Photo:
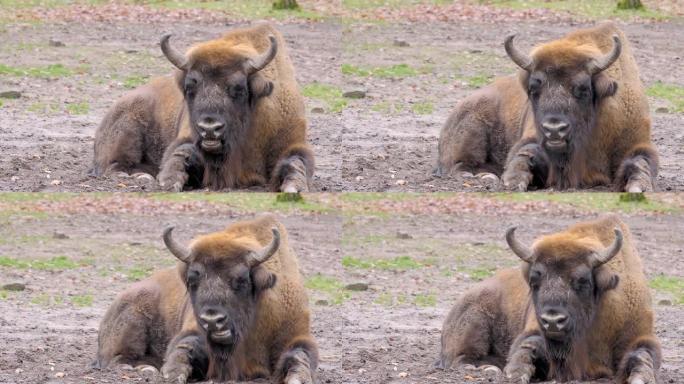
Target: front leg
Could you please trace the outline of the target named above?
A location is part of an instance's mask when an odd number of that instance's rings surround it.
[[[513,147],[510,152],[502,175],[502,179],[504,186],[507,190],[526,191],[534,179],[534,175],[535,161],[541,158],[540,153],[541,150],[538,144],[531,139],[520,142]]]
[[[276,378],[278,384],[313,384],[318,361],[318,353],[317,346],[310,337],[300,337],[290,344],[286,351],[282,354],[276,367]]]
[[[632,344],[623,358],[618,371],[619,383],[630,384],[656,384],[656,373],[660,366],[661,354],[660,344],[653,336],[647,336],[639,339]]]
[[[314,169],[314,163],[313,154],[308,147],[299,145],[289,148],[279,160],[273,170],[271,183],[272,189],[279,191],[288,193],[307,192],[310,190],[310,183]]]
[[[616,179],[617,188],[622,191],[637,193],[644,192],[652,192],[654,189],[655,179],[657,175],[658,161],[658,157],[654,148],[650,144],[640,146],[631,151],[629,155],[623,160],[617,172]]]
[[[507,364],[504,368],[504,372],[508,378],[518,381],[522,384],[528,384],[535,375],[535,372],[538,376],[540,372],[536,372],[536,367],[545,363],[543,360],[545,344],[543,337],[535,333],[519,336],[511,348]]]
[[[160,187],[167,191],[178,192],[182,191],[188,180],[187,166],[195,149],[193,144],[185,140],[184,141],[172,143],[167,149],[163,157],[161,168],[157,177]]]
[[[208,356],[205,349],[202,337],[191,332],[190,334],[180,335],[172,340],[167,349],[167,351],[161,371],[163,378],[168,381],[183,384],[187,382],[189,378],[200,379],[205,379],[208,366]]]

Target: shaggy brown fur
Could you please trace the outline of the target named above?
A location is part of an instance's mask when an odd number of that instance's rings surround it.
[[[183,97],[176,84],[174,77],[170,75],[153,79],[148,83],[124,95],[109,111],[96,131],[94,147],[94,163],[90,173],[97,176],[116,172],[157,174],[165,148],[173,141],[177,134],[180,112],[183,107]]]
[[[314,167],[313,154],[306,142],[307,123],[305,118],[304,103],[294,76],[294,70],[282,35],[273,27],[266,23],[252,27],[232,30],[218,39],[198,44],[186,53],[187,66],[170,77],[159,78],[125,96],[111,110],[96,133],[94,174],[100,174],[113,170],[129,172],[140,170],[156,175],[163,189],[179,191],[186,187],[207,187],[211,189],[238,188],[268,184],[271,190],[304,191],[309,189]],[[247,98],[242,113],[231,116],[228,109],[222,117],[229,123],[237,122],[234,127],[227,126],[222,138],[223,148],[219,154],[210,154],[201,148],[197,125],[201,115],[193,116],[193,110],[184,97],[186,76],[195,73],[204,76],[203,90],[209,85],[225,85],[222,92],[209,93],[201,103],[219,105],[233,100],[226,90],[231,90],[230,82],[247,79]],[[269,36],[274,36],[277,42],[276,56],[264,69],[248,75],[241,64],[269,49]]]
[[[654,383],[661,356],[660,345],[654,334],[650,292],[627,226],[616,217],[611,215],[594,221],[578,224],[562,232],[542,237],[533,244],[531,262],[523,264],[522,269],[503,270],[469,290],[450,312],[444,324],[442,336],[442,348],[438,365],[448,367],[458,364],[493,365],[504,370],[508,375],[526,382],[533,378],[559,381],[596,379],[603,377],[615,377],[619,383]],[[578,289],[577,284],[588,284],[590,301],[577,304],[581,309],[594,308],[581,317],[579,310],[570,317],[576,327],[564,342],[547,337],[540,324],[539,306],[543,295],[554,295],[570,302],[573,295],[559,288]],[[620,252],[605,264],[590,269],[589,257],[605,248],[615,240],[614,227],[622,231],[624,238]],[[531,272],[540,268],[548,272],[540,278],[549,283],[541,293],[533,293],[528,285]],[[579,272],[585,270],[591,274],[587,281],[578,283]]]
[[[177,81],[182,88],[187,75],[195,71],[204,75],[219,71],[226,71],[225,79],[234,76],[227,73],[242,72],[240,63],[270,48],[269,35],[275,36],[278,49],[275,57],[265,68],[249,78],[249,86],[253,95],[263,95],[254,101],[242,130],[229,133],[221,156],[210,156],[198,146],[198,137],[195,120],[200,117],[190,116],[181,123],[177,139],[166,149],[159,179],[161,186],[178,191],[179,183],[185,184],[191,175],[178,169],[180,164],[190,162],[201,167],[200,185],[214,189],[245,187],[270,183],[271,190],[285,190],[288,183],[294,183],[297,190],[308,190],[313,171],[313,155],[306,142],[306,124],[303,100],[294,76],[294,70],[288,55],[285,42],[281,34],[267,23],[255,27],[233,30],[219,39],[199,44],[189,50],[187,54],[187,69],[178,72]],[[183,147],[194,143],[197,156],[193,157]]]
[[[578,30],[560,39],[537,47],[531,54],[532,63],[528,70],[520,70],[519,74],[496,79],[493,84],[478,91],[460,102],[440,133],[437,175],[446,175],[453,171],[490,172],[502,176],[505,186],[525,191],[529,186],[552,187],[559,189],[612,185],[616,190],[653,191],[658,163],[657,154],[651,143],[649,109],[632,52],[625,35],[611,22],[605,22],[593,28]],[[560,155],[549,152],[543,144],[540,119],[541,107],[536,108],[528,95],[529,79],[540,76],[557,81],[556,100],[545,100],[543,92],[539,104],[547,104],[548,109],[568,109],[567,113],[578,120],[579,128],[570,133],[568,154]],[[588,63],[612,50],[614,34],[621,40],[622,51],[616,62],[603,71],[590,76],[586,68]],[[593,101],[573,108],[566,100],[574,100],[573,89],[582,77],[591,79],[588,89],[593,97]]]
[[[254,220],[235,223],[223,231],[198,237],[192,243],[189,249],[190,258],[176,267],[160,271],[149,278],[137,283],[118,296],[107,312],[100,326],[96,366],[103,368],[114,362],[136,366],[151,365],[159,369],[167,378],[191,379],[245,380],[263,377],[274,377],[280,383],[294,383],[311,384],[317,364],[317,347],[310,333],[308,301],[299,273],[297,259],[290,249],[285,228],[271,215],[265,215]],[[253,286],[255,303],[243,298],[236,306],[246,306],[245,313],[252,313],[241,318],[229,317],[234,324],[235,344],[229,347],[214,343],[200,323],[197,313],[202,313],[202,301],[208,297],[215,301],[227,303],[220,285],[224,283],[233,288],[239,283]],[[280,244],[276,253],[263,263],[251,268],[246,263],[246,255],[272,242],[271,228],[277,228],[280,234]],[[188,270],[198,268],[221,276],[221,281],[199,281],[197,290],[185,288],[190,277]],[[249,283],[237,279],[249,270]]]

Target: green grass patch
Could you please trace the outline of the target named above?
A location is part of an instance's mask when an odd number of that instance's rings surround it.
[[[684,304],[684,279],[680,277],[661,275],[650,280],[650,286],[658,291],[664,292],[669,294],[673,296],[677,304]]]
[[[392,259],[363,259],[350,256],[344,256],[341,262],[343,266],[347,268],[358,269],[378,269],[385,270],[402,271],[416,269],[423,267],[424,265],[408,256],[399,256]]]
[[[658,81],[647,88],[646,92],[649,96],[665,100],[671,104],[675,112],[684,112],[684,87],[679,85],[672,84],[668,84]]]
[[[130,281],[138,281],[144,279],[150,275],[154,268],[146,266],[135,266],[125,271],[126,278]]]
[[[663,20],[671,17],[667,14],[660,11],[648,8],[643,8],[635,10],[631,9],[618,9],[616,0],[551,0],[480,0],[481,3],[494,5],[518,10],[537,9],[547,9],[555,11],[561,11],[570,13],[574,15],[595,19],[603,19],[615,17],[627,19],[636,17],[659,20]]]
[[[77,295],[71,296],[70,300],[72,304],[78,307],[87,307],[92,306],[93,302],[93,296],[88,294],[84,294],[86,295]]]
[[[70,259],[66,256],[58,256],[45,260],[25,260],[4,256],[0,256],[0,267],[5,267],[17,269],[30,269],[41,270],[58,271],[78,268],[84,265]]]
[[[479,74],[481,75],[477,75],[465,78],[468,87],[473,88],[480,88],[484,86],[489,84],[492,81],[493,77],[489,75]]]
[[[35,192],[0,192],[0,200],[4,203],[19,203],[26,202],[49,201],[66,201],[78,196],[78,194],[72,193],[57,192],[53,193]]]
[[[414,296],[414,300],[413,301],[416,306],[421,307],[432,307],[436,306],[437,302],[436,296],[433,294],[418,294]]]
[[[627,213],[638,212],[656,212],[675,213],[681,211],[679,207],[654,199],[655,195],[644,195],[646,199],[621,198],[622,194],[597,192],[551,193],[547,192],[529,192],[525,193],[500,193],[482,194],[483,197],[515,202],[540,201],[549,201],[574,206],[580,208],[604,212],[618,211]]]
[[[480,281],[485,279],[493,275],[496,271],[496,267],[477,267],[479,268],[465,269],[464,272],[468,274],[470,278],[476,281]]]
[[[434,109],[433,103],[425,101],[427,102],[420,102],[412,104],[411,109],[415,114],[422,115],[428,115],[433,113]]]
[[[55,64],[39,67],[25,67],[27,68],[9,66],[4,64],[0,64],[0,75],[14,76],[19,77],[51,78],[57,78],[71,76],[75,72],[61,64]]]
[[[391,307],[396,305],[400,305],[407,304],[409,301],[408,297],[404,294],[400,294],[396,295],[396,296],[388,292],[384,292],[377,297],[374,301],[375,304],[381,305],[387,307]]]
[[[382,101],[374,104],[371,108],[372,111],[381,113],[387,115],[391,115],[395,113],[400,113],[405,110],[405,105],[401,103],[397,102]]]
[[[343,97],[343,93],[341,89],[332,85],[315,82],[305,85],[302,89],[302,94],[306,97],[322,101],[327,104],[331,112],[338,113],[346,108],[348,101]]]
[[[30,104],[27,108],[28,111],[36,114],[43,113],[43,114],[56,113],[60,111],[60,108],[58,104],[52,103],[36,102]]]
[[[361,77],[396,78],[404,78],[416,76],[420,74],[429,72],[427,68],[417,69],[407,64],[402,63],[389,66],[383,66],[370,68],[358,66],[350,64],[341,64],[341,71],[343,74]]]
[[[77,103],[71,103],[67,104],[66,108],[67,112],[71,115],[84,115],[88,113],[89,111],[89,104],[86,102],[79,102]]]
[[[148,76],[140,75],[134,75],[126,77],[123,81],[122,84],[124,88],[131,89],[136,88],[148,82],[149,78]]]
[[[337,305],[342,304],[343,302],[351,297],[351,292],[344,290],[344,284],[333,277],[317,274],[306,280],[305,287],[308,289],[325,293],[332,304]]]
[[[63,304],[64,300],[62,296],[55,296],[49,295],[45,293],[42,293],[35,296],[30,299],[30,303],[41,306],[46,307],[53,306],[57,306]]]
[[[251,212],[273,211],[288,212],[301,211],[308,212],[325,213],[333,211],[332,207],[311,198],[312,195],[302,194],[303,199],[299,201],[280,201],[271,193],[238,192],[224,193],[200,192],[192,192],[190,193],[153,193],[137,194],[141,197],[174,202],[199,201],[218,204],[224,204],[239,210]]]

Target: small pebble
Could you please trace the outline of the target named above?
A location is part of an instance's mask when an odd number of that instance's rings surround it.
[[[11,291],[24,291],[26,287],[25,284],[19,283],[11,283],[2,286],[2,290]]]
[[[366,94],[366,91],[362,90],[350,90],[352,91],[347,91],[343,93],[343,97],[347,98],[356,99],[360,99],[365,98]]]
[[[49,45],[52,47],[64,47],[65,45],[63,42],[53,38],[52,37],[49,41]]]
[[[345,286],[346,291],[347,290],[354,291],[364,291],[368,290],[368,284],[364,283],[355,283]]]
[[[9,99],[19,99],[22,95],[19,91],[9,90],[11,91],[6,91],[0,92],[0,98]]]

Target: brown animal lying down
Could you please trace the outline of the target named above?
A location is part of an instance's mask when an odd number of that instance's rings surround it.
[[[623,32],[613,22],[604,22],[593,28],[577,30],[560,39],[537,46],[529,56],[514,46],[512,34],[505,41],[506,53],[521,69],[517,75],[498,78],[490,85],[476,92],[459,103],[441,131],[436,175],[446,175],[453,172],[463,172],[500,175],[506,188],[523,191],[531,187],[552,187],[557,189],[582,188],[604,185],[630,192],[653,191],[658,165],[658,157],[650,137],[651,124],[648,104],[629,43]]]
[[[156,175],[162,189],[177,191],[190,187],[219,189],[269,185],[271,190],[291,192],[308,191],[314,168],[313,154],[306,142],[307,126],[304,105],[282,35],[270,24],[260,24],[253,27],[232,30],[220,38],[195,45],[184,54],[171,47],[168,34],[161,39],[161,48],[167,59],[179,69],[172,75],[157,78],[123,96],[107,113],[95,135],[93,175],[123,172],[150,178]]]
[[[650,294],[639,257],[634,247],[629,229],[620,219],[611,215],[600,219],[575,225],[562,232],[541,237],[529,248],[514,237],[514,227],[507,231],[506,238],[511,250],[525,262],[520,269],[507,269],[480,283],[467,292],[450,312],[443,326],[441,355],[437,365],[445,368],[460,364],[469,364],[488,369],[492,366],[502,369],[508,377],[527,384],[531,379],[566,381],[615,377],[617,382],[632,384],[654,384],[661,359],[660,344],[654,334]]]
[[[97,358],[93,366],[104,368],[113,363],[129,364],[141,370],[161,370],[164,378],[183,383],[190,379],[241,380],[271,377],[283,384],[312,384],[318,360],[317,345],[310,334],[308,301],[298,269],[297,259],[290,249],[285,228],[270,214],[253,220],[234,223],[223,231],[197,237],[187,248],[174,241],[171,227],[164,231],[164,242],[172,254],[181,260],[177,267],[158,271],[150,277],[133,285],[117,297],[105,315],[99,329]]]

